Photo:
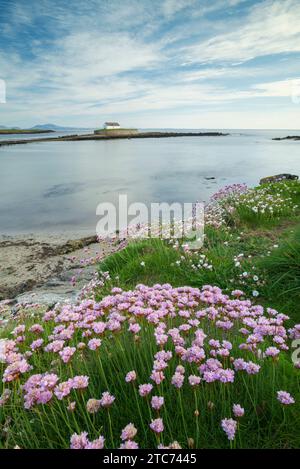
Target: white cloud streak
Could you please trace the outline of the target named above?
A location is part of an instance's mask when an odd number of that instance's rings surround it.
[[[259,4],[255,5],[251,11],[248,17],[243,20],[243,24],[236,28],[232,31],[224,33],[205,41],[187,47],[184,51],[188,58],[188,61],[194,63],[221,61],[246,61],[256,57],[266,56],[266,55],[300,51],[300,4],[298,0],[273,1],[269,0]],[[230,29],[230,21],[227,28]]]

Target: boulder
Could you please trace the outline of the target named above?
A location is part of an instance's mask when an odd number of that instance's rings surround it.
[[[284,174],[273,175],[275,176],[270,176],[263,178],[260,180],[260,184],[262,184],[278,182],[285,180],[298,180],[300,176],[287,173],[282,173]]]

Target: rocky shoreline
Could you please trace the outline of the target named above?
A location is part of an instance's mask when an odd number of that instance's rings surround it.
[[[25,235],[13,237],[4,235],[0,239],[0,302],[9,299],[10,304],[20,303],[25,304],[38,303],[50,306],[57,302],[76,298],[81,289],[94,277],[99,261],[118,249],[118,245],[108,241],[98,242],[96,236],[76,237],[70,240],[70,235],[58,234],[51,235]]]
[[[13,145],[22,144],[47,142],[56,141],[75,141],[98,140],[130,139],[153,138],[187,137],[211,137],[228,136],[228,133],[216,132],[139,132],[136,134],[130,134],[132,133],[117,135],[102,135],[94,134],[76,135],[72,135],[48,138],[30,139],[26,139],[10,140],[0,141],[0,146]]]
[[[295,141],[300,140],[300,136],[288,136],[284,137],[279,137],[273,138],[271,139],[277,141],[288,140],[293,140]]]

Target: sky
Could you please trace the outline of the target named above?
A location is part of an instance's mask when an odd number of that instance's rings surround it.
[[[0,125],[25,127],[46,123],[82,127],[101,127],[105,121],[118,121],[123,127],[154,128],[211,128],[300,129],[300,0],[77,0],[73,2],[61,0],[0,0]]]

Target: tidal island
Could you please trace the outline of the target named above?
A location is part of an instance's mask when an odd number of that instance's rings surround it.
[[[0,141],[0,146],[32,143],[36,142],[41,143],[41,142],[60,141],[75,141],[98,140],[131,139],[142,138],[157,138],[180,137],[216,137],[229,135],[229,133],[225,133],[213,131],[209,132],[209,131],[202,132],[194,131],[143,131],[133,128],[122,128],[118,122],[106,122],[103,127],[103,128],[95,130],[93,134],[79,134],[67,135],[55,137],[56,136],[36,139],[13,139]]]

